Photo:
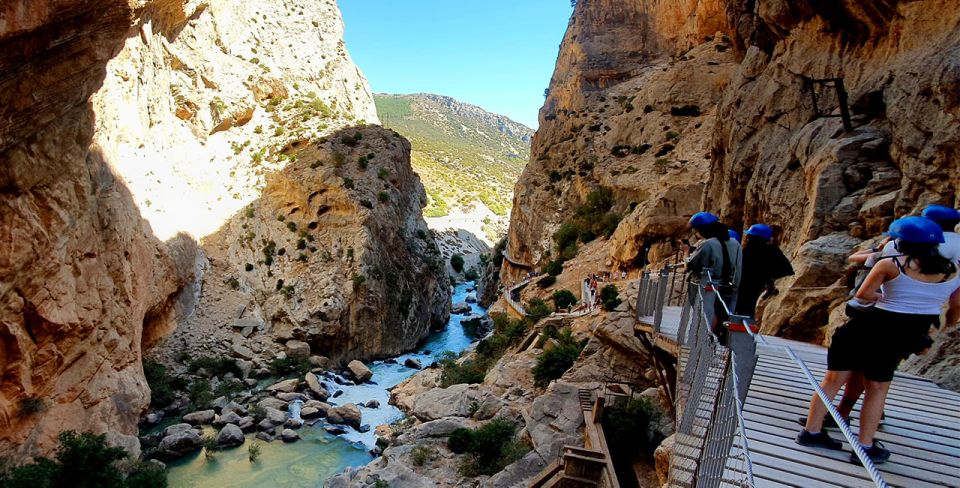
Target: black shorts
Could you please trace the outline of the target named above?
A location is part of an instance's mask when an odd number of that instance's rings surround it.
[[[930,327],[939,321],[939,315],[926,315],[904,314],[876,309],[870,312],[857,315],[835,331],[828,352],[828,369],[834,371],[853,371],[862,372],[867,380],[878,382],[888,382],[892,380],[894,373],[902,360],[921,349]]]

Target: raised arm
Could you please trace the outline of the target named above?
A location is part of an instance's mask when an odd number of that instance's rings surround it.
[[[886,259],[879,262],[873,267],[857,292],[856,298],[862,301],[873,302],[879,300],[882,296],[880,290],[883,283],[897,276],[899,272],[893,259]]]

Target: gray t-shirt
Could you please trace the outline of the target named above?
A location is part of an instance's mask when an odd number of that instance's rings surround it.
[[[719,281],[723,279],[723,259],[722,245],[726,245],[730,266],[731,281],[735,289],[739,286],[742,273],[742,249],[739,243],[731,238],[723,243],[714,237],[702,242],[695,251],[686,261],[687,270],[694,276],[699,276],[704,269],[709,270],[713,279]]]

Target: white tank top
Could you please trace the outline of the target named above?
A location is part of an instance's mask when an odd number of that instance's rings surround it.
[[[960,285],[959,275],[955,274],[953,278],[943,282],[934,283],[919,281],[907,275],[897,262],[900,269],[899,275],[881,285],[882,298],[876,302],[876,307],[883,310],[900,313],[923,315],[940,315],[943,304],[948,300],[950,296]]]

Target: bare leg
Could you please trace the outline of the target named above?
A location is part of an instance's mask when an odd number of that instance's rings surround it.
[[[837,408],[840,414],[845,418],[849,418],[854,407],[864,390],[864,381],[863,374],[859,372],[853,372],[846,383],[844,392]]]
[[[812,433],[817,433],[822,431],[823,418],[827,411],[826,407],[815,392],[812,396],[805,426],[806,431]],[[828,370],[820,385],[831,402],[839,390],[850,377],[852,373],[851,371],[834,371]]]
[[[872,445],[884,407],[886,398],[891,382],[878,382],[867,380],[865,382],[865,392],[863,406],[860,415],[860,426],[859,439],[862,444],[867,445]]]

